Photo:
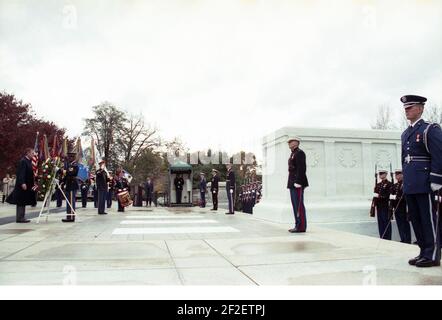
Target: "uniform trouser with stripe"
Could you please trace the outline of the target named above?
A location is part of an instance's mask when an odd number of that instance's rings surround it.
[[[307,229],[307,220],[305,207],[304,202],[304,192],[303,188],[291,188],[290,191],[291,200],[295,218],[296,224],[296,229],[299,231],[306,231]]]
[[[212,196],[213,208],[214,210],[218,210],[218,192],[212,192]]]
[[[420,253],[420,257],[435,261],[440,261],[441,257],[440,238],[440,230],[437,224],[436,210],[433,205],[433,201],[434,197],[430,194],[414,194],[412,195],[406,195],[406,199],[409,210],[414,231],[421,251]]]
[[[377,208],[377,217],[379,233],[380,238],[386,240],[391,240],[392,238],[392,232],[391,219],[389,211],[388,205],[379,205]]]
[[[229,213],[234,213],[235,211],[235,207],[234,209],[235,203],[235,190],[233,189],[234,190],[227,189],[227,193],[228,203]]]
[[[75,220],[75,216],[73,215],[69,215],[73,213],[72,210],[73,208],[75,211],[76,207],[76,196],[77,190],[69,190],[71,191],[66,191],[66,195],[69,202],[66,203],[66,207],[67,219]],[[70,202],[70,206],[69,204]],[[72,209],[71,208],[72,206]]]
[[[181,204],[182,202],[182,190],[176,190],[176,202],[177,204]]]
[[[407,218],[407,213],[405,212],[401,212],[397,211],[395,215],[397,225],[402,244],[403,243],[411,244],[412,239],[411,238],[411,228],[410,223]]]

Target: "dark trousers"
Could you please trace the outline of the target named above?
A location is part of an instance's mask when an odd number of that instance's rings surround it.
[[[177,204],[181,204],[182,200],[182,190],[176,190],[176,202]]]
[[[146,206],[152,206],[153,197],[150,195],[148,195],[146,199]]]
[[[66,203],[66,207],[67,219],[74,220],[75,220],[75,215],[70,215],[73,213],[72,211],[73,208],[75,212],[76,206],[76,196],[77,190],[69,190],[71,191],[66,191],[66,196],[69,201],[69,203]],[[70,202],[70,206],[69,204]],[[72,209],[71,208],[72,205]]]
[[[82,200],[82,207],[85,208],[87,207],[87,197],[88,191],[86,190],[87,191],[83,191],[81,192]]]
[[[290,191],[291,200],[295,218],[296,225],[296,229],[299,231],[304,232],[307,230],[307,220],[305,207],[304,202],[304,190],[301,188],[291,188]]]
[[[204,192],[200,192],[201,204],[201,208],[205,208],[206,206],[206,193]]]
[[[60,189],[57,188],[55,192],[56,200],[56,204],[57,208],[58,208],[62,207],[63,203],[63,195]]]
[[[124,212],[125,210],[126,209],[122,206],[120,201],[118,199],[118,212]]]
[[[412,223],[420,250],[420,257],[435,261],[441,261],[440,229],[440,226],[437,225],[436,210],[433,205],[433,201],[434,197],[430,194],[417,194],[415,195],[406,195],[406,199]]]
[[[106,201],[107,191],[103,190],[98,190],[98,214],[104,214],[105,212]]]
[[[25,206],[18,206],[17,204],[16,211],[16,222],[19,222],[25,220]]]
[[[4,195],[3,193],[2,199],[2,203],[5,203],[6,197],[5,193]]]
[[[93,190],[94,207],[94,208],[98,208],[98,192],[97,190]]]
[[[218,210],[218,192],[212,192],[212,198],[213,206],[213,210]]]
[[[232,193],[229,188],[228,190],[227,188],[227,193],[228,203],[229,213],[234,213],[235,211],[235,191],[234,189]]]
[[[111,208],[112,206],[112,199],[113,195],[112,191],[108,191],[106,195],[107,208]]]
[[[384,239],[385,240],[391,240],[392,238],[392,232],[391,219],[389,211],[388,205],[382,206],[384,205],[380,205],[378,206],[377,207],[377,217],[379,234],[380,238]]]
[[[403,243],[411,244],[412,239],[411,238],[411,228],[410,223],[407,218],[407,213],[405,212],[401,212],[397,211],[395,215],[397,225],[402,244]]]

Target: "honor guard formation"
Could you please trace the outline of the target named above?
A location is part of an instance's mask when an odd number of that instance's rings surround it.
[[[394,170],[391,164],[389,170],[375,167],[375,184],[370,215],[377,218],[380,239],[392,240],[392,219],[396,220],[401,242],[408,244],[412,243],[412,225],[419,249],[418,255],[409,261],[409,265],[421,268],[440,266],[441,254],[441,226],[440,219],[442,196],[442,130],[439,124],[426,122],[422,117],[427,99],[417,95],[408,95],[400,98],[410,125],[401,135],[402,149],[402,167]],[[66,217],[62,221],[66,223],[75,222],[76,198],[78,190],[81,194],[82,208],[86,207],[91,188],[95,207],[100,215],[106,215],[105,208],[111,208],[114,197],[118,203],[118,212],[124,212],[126,207],[132,205],[129,175],[121,168],[117,169],[114,176],[107,170],[104,158],[87,178],[79,179],[80,168],[75,152],[67,152],[60,165],[55,166],[54,173],[56,183],[53,187],[58,208],[66,200]],[[289,232],[294,234],[307,232],[307,215],[304,200],[304,193],[309,184],[307,176],[307,156],[301,148],[302,138],[294,136],[287,140],[290,155],[288,161],[288,177],[287,188],[290,195],[294,226]],[[18,166],[15,181],[8,176],[3,181],[3,200],[16,205],[16,223],[29,223],[25,216],[25,206],[36,206],[36,150],[28,147]],[[237,179],[232,165],[227,163],[225,192],[227,199],[228,215],[233,215],[238,205],[244,213],[253,214],[254,207],[262,200],[262,183],[253,180],[241,186],[237,195]],[[201,172],[198,188],[200,198],[199,205],[205,209],[209,190],[213,205],[212,211],[217,211],[220,192],[220,172],[213,168],[211,178]],[[136,206],[142,206],[144,190],[147,206],[157,205],[153,181],[149,177],[146,182],[136,186]],[[192,189],[191,182],[187,185],[181,174],[177,174],[172,182],[175,188],[177,204],[182,204],[183,190]],[[54,157],[58,164],[59,158]]]
[[[391,240],[392,236],[391,221],[396,219],[401,241],[408,244],[412,243],[410,221],[412,225],[419,249],[419,255],[409,261],[409,264],[420,268],[440,266],[441,254],[441,225],[440,220],[442,179],[442,131],[440,125],[426,121],[422,118],[427,98],[415,95],[408,95],[400,98],[405,110],[405,114],[411,125],[404,131],[401,137],[402,147],[402,168],[394,172],[395,180],[392,173],[391,181],[387,179],[388,171],[380,170],[376,176],[376,183],[372,205],[371,216],[377,216],[379,228],[379,234],[382,239]]]

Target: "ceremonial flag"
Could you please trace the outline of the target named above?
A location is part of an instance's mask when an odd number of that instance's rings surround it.
[[[59,153],[58,142],[57,134],[54,135],[53,146],[51,152],[51,156],[54,160],[57,157],[59,157]]]
[[[45,133],[44,138],[44,156],[45,160],[49,159],[50,157],[50,155],[47,136]]]
[[[40,141],[39,154],[39,160],[40,162],[44,162],[46,159],[45,160],[44,149],[44,137],[41,137]]]
[[[34,175],[34,177],[37,177],[38,175],[38,159],[39,157],[38,152],[39,154],[38,148],[38,144],[39,132],[37,132],[34,146],[34,154],[32,160],[32,167]]]
[[[68,149],[67,142],[67,138],[64,138],[63,144],[62,147],[61,156],[62,158],[66,158],[67,156]]]
[[[95,162],[95,142],[93,138],[91,138],[91,151],[90,155],[89,164],[90,167],[94,166]]]
[[[77,140],[76,147],[75,146],[76,157],[76,161],[80,164],[83,158],[83,152],[81,144],[81,139],[80,136]]]

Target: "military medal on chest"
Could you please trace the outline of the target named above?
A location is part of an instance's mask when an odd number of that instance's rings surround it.
[[[419,134],[417,134],[416,141],[418,143],[419,143],[421,139],[421,135]]]

